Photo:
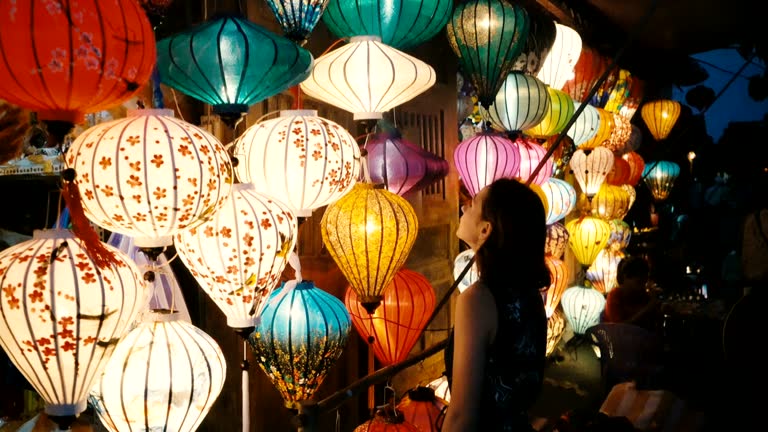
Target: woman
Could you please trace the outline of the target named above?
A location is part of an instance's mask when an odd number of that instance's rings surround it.
[[[545,311],[539,289],[549,285],[549,274],[543,257],[546,232],[544,209],[539,197],[525,185],[513,179],[500,179],[483,189],[464,208],[456,235],[474,250],[480,279],[460,294],[457,301],[454,330],[445,353],[446,370],[452,397],[442,432],[469,431],[532,431],[527,411],[537,399],[543,380],[547,328]]]

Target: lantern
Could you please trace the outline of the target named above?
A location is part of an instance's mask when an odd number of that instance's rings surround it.
[[[347,38],[357,36],[371,35],[380,37],[383,43],[395,48],[402,49],[412,48],[429,40],[442,30],[450,18],[453,7],[453,2],[448,0],[397,0],[383,4],[362,0],[332,0],[322,16],[323,21],[331,32],[339,38]]]
[[[176,237],[176,249],[181,260],[204,291],[227,317],[227,324],[235,329],[252,327],[263,308],[269,295],[276,286],[296,243],[297,221],[289,207],[267,195],[257,192],[254,185],[245,183],[235,184],[230,198],[220,210],[214,214],[211,220],[198,227],[180,232]]]
[[[353,432],[421,432],[421,430],[414,425],[406,421],[402,412],[391,406],[387,406],[378,410],[372,419],[356,427]]]
[[[628,208],[631,208],[636,198],[636,191],[634,187],[629,185],[630,184],[623,184],[625,185],[621,185],[621,186],[627,194],[629,198],[629,201]]]
[[[146,307],[150,294],[137,267],[129,257],[112,246],[102,245],[114,254],[113,265],[100,267],[89,255],[82,242],[68,230],[35,230],[32,239],[12,246],[0,252],[0,344],[10,359],[46,403],[45,413],[57,418],[61,429],[69,429],[68,424],[86,408],[88,393],[94,380],[108,361],[121,337],[127,332],[140,312]]]
[[[459,60],[460,68],[476,88],[479,104],[487,109],[493,102],[502,84],[513,68],[515,60],[523,49],[529,34],[530,18],[523,7],[505,0],[470,0],[456,4],[451,18],[446,25],[446,31],[450,45]]]
[[[626,118],[631,120],[635,114],[643,98],[645,85],[644,82],[635,76],[629,91],[629,95],[620,108],[619,113]]]
[[[587,104],[578,116],[577,116],[572,125],[566,132],[567,135],[572,138],[574,143],[577,147],[594,138],[598,131],[600,126],[600,116],[596,108],[588,104]],[[581,104],[577,102],[574,102],[574,113],[580,108]]]
[[[645,165],[642,176],[646,185],[647,185],[656,201],[663,201],[668,197],[674,185],[676,179],[680,173],[679,165],[673,162],[667,161],[654,161]]]
[[[629,178],[626,183],[631,186],[635,186],[640,180],[643,176],[644,171],[645,167],[645,163],[642,157],[636,152],[633,151],[622,155],[622,159],[628,162],[630,169],[630,173]]]
[[[403,414],[405,421],[417,427],[420,432],[438,432],[441,430],[444,417],[444,412],[448,405],[448,402],[436,396],[434,389],[422,386],[418,386],[408,391],[396,406],[397,410]]]
[[[604,296],[595,289],[581,286],[573,286],[564,292],[562,297],[561,304],[565,315],[575,335],[583,335],[587,329],[599,323],[601,314],[605,307],[606,300]]]
[[[604,147],[597,147],[588,154],[580,149],[576,150],[573,155],[569,164],[573,172],[574,176],[582,191],[590,198],[596,194],[604,182],[606,177],[613,167],[614,156],[612,152]]]
[[[436,83],[436,72],[431,66],[416,58],[382,43],[379,36],[355,36],[350,39],[348,44],[323,55],[316,60],[309,77],[301,83],[301,90],[312,97],[352,113],[355,120],[380,119],[383,113],[412,99],[424,92]]]
[[[548,357],[553,353],[560,342],[563,336],[565,330],[566,318],[561,308],[556,308],[554,312],[547,320],[547,338],[545,355]]]
[[[552,256],[545,256],[545,263],[550,273],[551,283],[546,291],[545,302],[545,309],[548,318],[551,318],[560,303],[562,295],[569,281],[569,272],[565,262]]]
[[[566,228],[569,234],[568,242],[577,260],[583,265],[588,267],[593,263],[598,253],[605,247],[611,235],[610,225],[606,222],[598,218],[590,216],[584,216],[580,218],[572,220],[566,224]]]
[[[467,249],[458,254],[454,260],[453,274],[455,281],[461,274],[461,273],[474,256],[474,251],[471,249]],[[479,275],[477,267],[474,262],[471,267],[460,281],[457,286],[460,293],[467,289],[471,285],[479,279]]]
[[[576,148],[572,140],[569,136],[560,134],[562,135],[554,135],[548,138],[542,145],[545,149],[549,151],[556,141],[560,140],[560,142],[550,157],[553,162],[553,167],[552,176],[560,179],[564,178],[569,166],[570,160]]]
[[[612,151],[618,153],[622,152],[626,146],[632,134],[632,126],[629,121],[629,120],[617,113],[605,112],[613,118],[613,127],[609,137],[604,141],[603,145]]]
[[[519,147],[514,145],[510,140],[500,135],[484,132],[461,142],[455,147],[453,160],[461,180],[469,194],[473,197],[482,189],[497,179],[517,176],[520,168],[520,152]]]
[[[616,186],[607,184],[603,184],[596,195],[590,201],[592,215],[596,216],[606,221],[617,219],[623,219],[626,215],[629,209],[629,204],[630,198],[625,189],[620,186]]]
[[[631,174],[631,168],[628,162],[620,156],[615,156],[613,165],[611,170],[605,178],[604,184],[614,185],[619,186],[628,183]]]
[[[262,318],[248,340],[262,369],[280,392],[286,406],[293,409],[298,409],[298,403],[311,398],[324,379],[327,373],[344,350],[347,342],[351,324],[349,315],[343,303],[332,295],[315,286],[311,281],[300,281],[291,291],[281,292],[286,289],[286,283],[274,291],[262,313]]]
[[[280,199],[293,210],[297,217],[311,217],[312,210],[330,204],[349,192],[357,180],[359,166],[360,150],[353,136],[345,129],[336,123],[318,116],[315,110],[290,110],[280,112],[280,117],[257,123],[248,128],[234,143],[234,154],[240,163],[235,167],[238,180],[253,184],[258,192]]]
[[[607,247],[616,250],[622,250],[628,247],[631,239],[631,235],[632,231],[629,225],[625,221],[618,219],[609,221],[611,232],[607,246]]]
[[[195,125],[173,118],[173,110],[131,110],[125,118],[99,124],[86,130],[75,139],[66,155],[67,165],[76,171],[75,182],[83,193],[82,205],[86,216],[95,224],[110,231],[133,236],[136,245],[141,248],[172,245],[172,236],[179,231],[192,228],[205,222],[219,209],[230,194],[233,180],[230,158],[223,146],[215,137]]]
[[[586,279],[590,281],[593,287],[602,294],[606,294],[618,286],[617,277],[618,264],[625,256],[623,252],[610,248],[606,248],[599,252],[595,260],[587,270],[586,275]]]
[[[555,21],[556,33],[555,40],[550,51],[543,64],[541,69],[537,75],[537,77],[550,87],[560,91],[563,88],[566,82],[574,77],[574,68],[580,56],[582,48],[582,40],[579,34],[574,29],[556,22]]]
[[[369,314],[360,302],[356,293],[351,287],[347,289],[344,302],[351,315],[353,324],[362,338],[372,345],[375,356],[384,365],[395,364],[405,359],[415,345],[434,310],[436,301],[434,289],[427,279],[419,273],[406,269],[400,269],[389,284],[384,290],[381,305],[373,314]]]
[[[179,319],[178,313],[166,311],[155,311],[120,340],[102,375],[92,391],[90,400],[102,424],[110,431],[151,430],[196,431],[222,390],[226,374],[226,363],[223,353],[214,339],[192,324]]]
[[[495,126],[507,131],[518,132],[533,127],[541,122],[550,106],[550,96],[544,83],[532,76],[519,73],[512,73],[507,76],[497,94],[493,103],[488,110],[491,120]]]
[[[603,107],[607,111],[614,113],[619,114],[622,107],[625,102],[631,94],[630,90],[636,80],[629,71],[624,69],[616,68],[616,79],[608,95],[608,97]],[[630,119],[622,116],[628,123]]]
[[[405,199],[382,188],[368,183],[357,183],[347,195],[327,207],[320,223],[322,239],[330,254],[358,296],[359,300],[369,313],[373,313],[382,300],[382,293],[404,263],[415,241],[418,230],[418,221],[414,209]]]
[[[565,226],[560,223],[555,223],[547,226],[547,235],[545,243],[545,254],[558,259],[562,258],[569,241],[570,236]]]
[[[252,105],[301,82],[306,79],[312,67],[313,59],[311,53],[284,37],[278,35],[239,16],[225,15],[213,19],[185,31],[158,41],[158,70],[163,83],[212,106],[215,113],[231,126]]]
[[[444,400],[449,403],[451,398],[450,395],[450,388],[448,383],[447,376],[443,375],[438,378],[432,381],[428,385],[428,387],[434,390],[436,396]]]
[[[532,139],[522,136],[520,136],[511,143],[517,148],[520,155],[520,164],[517,176],[522,182],[527,182],[534,171],[544,158],[547,152],[545,148]],[[550,158],[545,161],[535,178],[530,180],[531,184],[541,185],[551,177],[553,168],[553,160]]]
[[[272,11],[284,34],[287,38],[300,45],[304,45],[308,37],[314,29],[326,9],[328,2],[327,0],[267,0],[267,3]]]
[[[577,196],[575,189],[567,182],[553,177],[548,179],[540,186],[546,197],[548,211],[546,217],[546,224],[550,225],[562,219],[575,208]]]
[[[561,133],[575,112],[573,100],[564,92],[548,87],[547,90],[549,94],[550,104],[542,121],[532,128],[525,131],[526,134],[537,138],[546,138]]]
[[[584,103],[591,90],[599,80],[609,65],[609,59],[599,53],[593,48],[586,45],[582,44],[582,49],[573,71],[573,78],[566,82],[563,89],[572,99],[575,103]]]
[[[529,32],[528,36],[525,40],[525,44],[521,52],[515,60],[512,68],[512,72],[519,72],[530,76],[535,77],[541,69],[555,41],[556,33],[555,22],[548,16],[533,9],[527,9],[529,20]]]
[[[576,145],[581,149],[586,150],[593,149],[600,146],[604,146],[604,143],[610,138],[615,125],[614,124],[614,119],[613,114],[604,110],[604,109],[595,107],[599,117],[599,121],[597,131],[593,137],[588,140]]]
[[[643,120],[656,141],[660,141],[668,137],[669,134],[677,121],[681,111],[681,107],[680,103],[676,101],[663,99],[644,103],[641,111],[641,115]]]

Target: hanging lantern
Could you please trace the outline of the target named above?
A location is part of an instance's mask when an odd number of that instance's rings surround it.
[[[101,422],[109,431],[151,430],[196,431],[222,390],[226,374],[226,363],[223,353],[215,340],[200,329],[180,319],[177,313],[166,311],[155,311],[120,340],[103,373],[91,392],[90,401]]]
[[[547,226],[547,235],[545,243],[545,254],[558,259],[562,258],[569,241],[570,234],[562,223],[555,223]]]
[[[560,142],[550,157],[553,162],[553,167],[552,176],[560,179],[564,178],[569,166],[570,160],[576,148],[571,138],[566,135],[554,135],[547,139],[542,145],[548,152],[552,146],[559,138]]]
[[[603,107],[607,111],[614,113],[619,114],[621,108],[630,95],[630,91],[634,81],[632,74],[628,70],[617,68],[615,68],[616,74],[616,79],[608,95],[608,97]],[[628,123],[630,119],[625,118]]]
[[[447,378],[445,375],[441,375],[440,377],[432,381],[428,385],[428,387],[434,390],[436,396],[444,400],[448,403],[450,403],[451,396],[450,395],[450,390]]]
[[[627,119],[631,120],[635,114],[643,98],[645,85],[643,81],[634,76],[629,95],[619,110],[619,113]]]
[[[636,191],[634,187],[627,184],[621,185],[621,186],[625,191],[629,198],[629,203],[628,208],[631,208],[636,198]]]
[[[436,72],[431,66],[416,58],[382,43],[378,36],[355,36],[350,39],[349,43],[322,56],[317,59],[308,78],[301,83],[301,90],[312,97],[352,113],[355,120],[374,119],[381,119],[383,113],[408,101],[423,93],[436,83]]]
[[[571,158],[570,165],[576,180],[582,191],[590,198],[596,194],[604,182],[606,177],[613,167],[614,156],[612,152],[604,147],[597,147],[588,154],[581,149],[576,150]]]
[[[439,432],[442,427],[445,411],[448,405],[448,402],[436,396],[434,389],[428,387],[418,386],[407,392],[405,396],[398,403],[396,407],[403,415],[405,421],[417,427],[420,432]]]
[[[604,146],[604,143],[610,138],[615,125],[614,122],[613,114],[606,111],[604,109],[595,107],[599,117],[599,121],[597,131],[593,137],[577,146],[581,149],[586,150],[593,149],[597,147]]]
[[[284,34],[288,39],[302,46],[306,43],[309,36],[316,26],[324,12],[328,4],[328,0],[267,0],[267,3],[272,11]]]
[[[588,104],[587,103],[581,113],[577,116],[572,125],[566,132],[567,135],[573,139],[574,144],[578,147],[594,138],[598,132],[600,125],[600,116],[596,108]],[[581,104],[577,102],[574,102],[574,113],[580,108]]]
[[[553,353],[560,342],[564,334],[566,321],[562,308],[557,308],[553,314],[547,319],[547,338],[545,355],[548,357]]]
[[[556,22],[555,21],[556,33],[555,40],[549,53],[545,60],[541,69],[537,75],[538,78],[550,87],[560,91],[568,81],[574,78],[574,69],[581,53],[582,47],[582,40],[579,34],[574,29]]]
[[[629,209],[629,202],[630,198],[625,189],[620,186],[616,186],[607,184],[603,184],[596,195],[590,200],[591,208],[591,214],[604,220],[609,221],[615,219],[623,219],[626,215]]]
[[[520,155],[520,163],[518,172],[516,176],[523,182],[528,182],[530,176],[546,155],[546,149],[534,140],[523,136],[518,136],[512,143],[517,149]],[[544,163],[537,175],[529,182],[533,184],[541,185],[551,177],[553,168],[553,162],[550,157]]]
[[[520,152],[519,147],[514,145],[509,139],[497,134],[484,132],[461,142],[455,147],[453,160],[458,172],[460,180],[472,197],[485,187],[500,178],[509,178],[518,175],[520,168]]]
[[[617,113],[613,113],[606,111],[612,118],[613,122],[613,127],[610,136],[604,141],[603,145],[612,151],[618,153],[622,152],[630,138],[632,133],[632,126],[629,121],[629,120]]]
[[[467,249],[458,254],[454,260],[453,275],[455,281],[459,277],[461,273],[474,256],[474,251],[471,249]],[[477,267],[474,262],[471,267],[460,281],[457,286],[460,293],[467,289],[471,285],[479,279],[479,275]]]
[[[645,163],[642,157],[636,152],[633,151],[622,155],[622,159],[628,162],[630,169],[630,173],[629,178],[626,183],[631,186],[635,186],[640,180],[643,176],[644,171],[645,167]]]
[[[378,409],[374,417],[355,428],[353,432],[422,432],[416,426],[406,421],[405,420],[403,413],[391,406]]]
[[[224,15],[205,22],[188,30],[158,41],[158,70],[163,83],[212,106],[215,113],[231,126],[254,104],[279,93],[305,80],[312,69],[313,59],[311,53],[284,37],[278,35],[240,16]]]
[[[272,293],[268,302],[262,313],[262,318],[248,340],[262,369],[280,392],[286,406],[297,410],[300,402],[310,399],[322,383],[326,375],[343,351],[346,345],[351,325],[349,314],[342,302],[332,295],[317,287],[310,281],[299,281],[294,288],[283,293],[287,289],[285,283]]]
[[[575,112],[573,100],[564,92],[547,86],[550,102],[549,107],[542,121],[532,128],[525,130],[525,134],[538,138],[546,138],[561,133]]]
[[[667,161],[654,161],[645,165],[642,176],[646,185],[647,185],[656,201],[663,201],[668,197],[680,172],[679,165],[673,162]]]
[[[615,67],[608,73],[605,80],[600,85],[598,89],[588,103],[598,108],[604,109],[609,98],[610,94],[618,79],[619,69]]]
[[[601,314],[605,307],[606,301],[604,295],[594,289],[580,286],[574,286],[564,291],[561,303],[564,313],[574,333],[578,335],[583,335],[587,329],[599,323]]]
[[[470,0],[456,4],[451,18],[446,25],[446,31],[450,45],[459,60],[460,68],[476,89],[480,105],[488,109],[493,102],[503,82],[512,70],[516,59],[524,47],[530,31],[530,19],[527,12],[523,7],[505,0]]]
[[[593,287],[602,294],[606,294],[618,286],[617,275],[618,264],[625,256],[623,252],[610,248],[606,248],[599,252],[595,260],[587,270],[586,275],[586,279],[590,281]]]
[[[657,101],[646,102],[641,109],[641,117],[656,141],[660,141],[667,138],[678,119],[681,111],[681,106],[679,102],[671,100],[655,100]]]
[[[586,99],[592,89],[599,80],[609,65],[609,59],[599,53],[595,49],[583,44],[582,49],[573,71],[573,78],[567,81],[563,87],[563,91],[569,94],[569,95],[575,103],[580,103],[587,102]]]
[[[533,127],[541,122],[550,106],[550,96],[544,83],[532,76],[519,73],[512,73],[507,76],[488,111],[492,122],[497,127],[506,131],[517,132]]]
[[[575,208],[577,196],[574,188],[566,181],[551,177],[540,186],[546,198],[548,211],[546,215],[546,224],[550,225],[562,219],[567,215]]]
[[[180,232],[175,238],[179,257],[203,290],[227,317],[227,324],[234,328],[248,328],[253,326],[265,306],[268,296],[276,286],[296,243],[297,221],[289,207],[267,195],[257,192],[254,184],[240,183],[235,185],[231,195],[223,207],[213,215],[212,219],[198,227]]]
[[[382,293],[392,280],[405,261],[415,241],[418,230],[418,219],[412,206],[405,199],[382,188],[368,183],[357,183],[350,192],[334,203],[327,207],[320,223],[322,239],[330,254],[358,296],[361,303],[371,315],[379,305],[383,297]]]
[[[569,281],[569,272],[565,262],[552,256],[545,256],[545,263],[550,273],[551,283],[546,291],[545,302],[545,309],[547,317],[551,318],[560,303],[562,295]]]
[[[383,43],[398,49],[408,49],[422,44],[432,38],[443,29],[450,18],[453,7],[453,2],[448,0],[397,0],[383,4],[362,0],[332,0],[329,4],[322,17],[325,24],[336,37],[341,38],[369,35],[380,37]]]
[[[46,403],[45,412],[58,420],[61,429],[66,430],[78,414],[85,410],[89,391],[93,382],[109,359],[117,343],[149,301],[149,292],[138,269],[130,257],[110,245],[102,245],[114,254],[113,265],[100,267],[88,253],[82,243],[68,230],[35,230],[32,239],[12,246],[0,252],[0,344],[10,359]]]
[[[606,247],[616,250],[622,251],[628,247],[630,243],[632,230],[627,222],[619,219],[614,219],[609,222],[611,232],[608,243]]]
[[[614,185],[619,186],[628,183],[631,173],[631,168],[628,162],[620,156],[615,156],[613,166],[611,170],[605,178],[604,184]]]
[[[565,225],[569,235],[568,243],[576,258],[582,265],[587,267],[591,265],[600,251],[605,248],[611,234],[610,225],[606,222],[598,218],[590,216],[584,216],[580,218],[572,220]]]
[[[556,33],[555,22],[547,15],[531,9],[527,9],[529,20],[529,32],[528,36],[525,40],[525,44],[521,52],[515,60],[512,68],[512,72],[519,72],[534,77],[539,73],[555,41]]]
[[[373,314],[369,314],[359,300],[356,291],[350,287],[346,290],[344,302],[351,315],[353,324],[362,338],[372,345],[375,356],[385,366],[397,363],[405,359],[421,336],[422,332],[435,308],[436,299],[433,287],[423,275],[408,269],[400,269],[383,292],[381,304]]]
[[[360,150],[354,138],[346,129],[334,122],[318,116],[315,110],[288,110],[280,112],[280,117],[257,123],[248,128],[234,143],[234,154],[239,162],[235,168],[238,179],[243,182],[252,183],[258,192],[274,197],[278,197],[300,217],[311,216],[313,210],[330,204],[349,192],[356,181],[359,168]]]

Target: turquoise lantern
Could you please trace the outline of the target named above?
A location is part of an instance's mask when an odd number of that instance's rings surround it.
[[[287,38],[303,46],[306,42],[309,35],[314,29],[321,17],[328,4],[328,0],[266,0],[281,28]]]
[[[323,15],[323,21],[331,32],[340,38],[348,38],[354,36],[381,36],[381,42],[398,49],[405,49],[414,47],[430,39],[443,29],[450,17],[453,7],[453,0],[392,0],[383,2],[368,0],[330,0],[326,10]]]
[[[163,83],[212,106],[214,113],[219,115],[230,127],[254,104],[301,82],[309,75],[313,61],[311,53],[285,37],[273,33],[239,16],[225,15],[210,20],[187,31],[163,39],[158,42],[158,70]]]
[[[298,282],[294,280],[283,284],[271,294],[268,304],[263,310],[260,321],[248,339],[260,366],[280,392],[285,404],[288,408],[297,409],[300,402],[311,398],[324,379],[328,371],[342,353],[346,345],[351,326],[351,319],[344,303],[332,295],[315,286],[313,282],[306,280]]]
[[[663,201],[668,198],[676,180],[680,173],[680,166],[674,162],[661,160],[662,161],[652,161],[646,163],[643,173],[643,178],[646,185],[647,185],[656,201]]]
[[[469,78],[477,91],[479,103],[488,110],[503,82],[513,69],[517,58],[523,49],[529,34],[530,19],[526,10],[522,7],[503,0],[470,0],[457,5],[446,28],[449,43],[458,58],[463,75]]]

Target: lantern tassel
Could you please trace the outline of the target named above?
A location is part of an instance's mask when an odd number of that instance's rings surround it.
[[[250,428],[249,395],[249,363],[247,359],[247,349],[245,339],[243,342],[243,361],[241,365],[242,373],[242,432],[249,432]]]

